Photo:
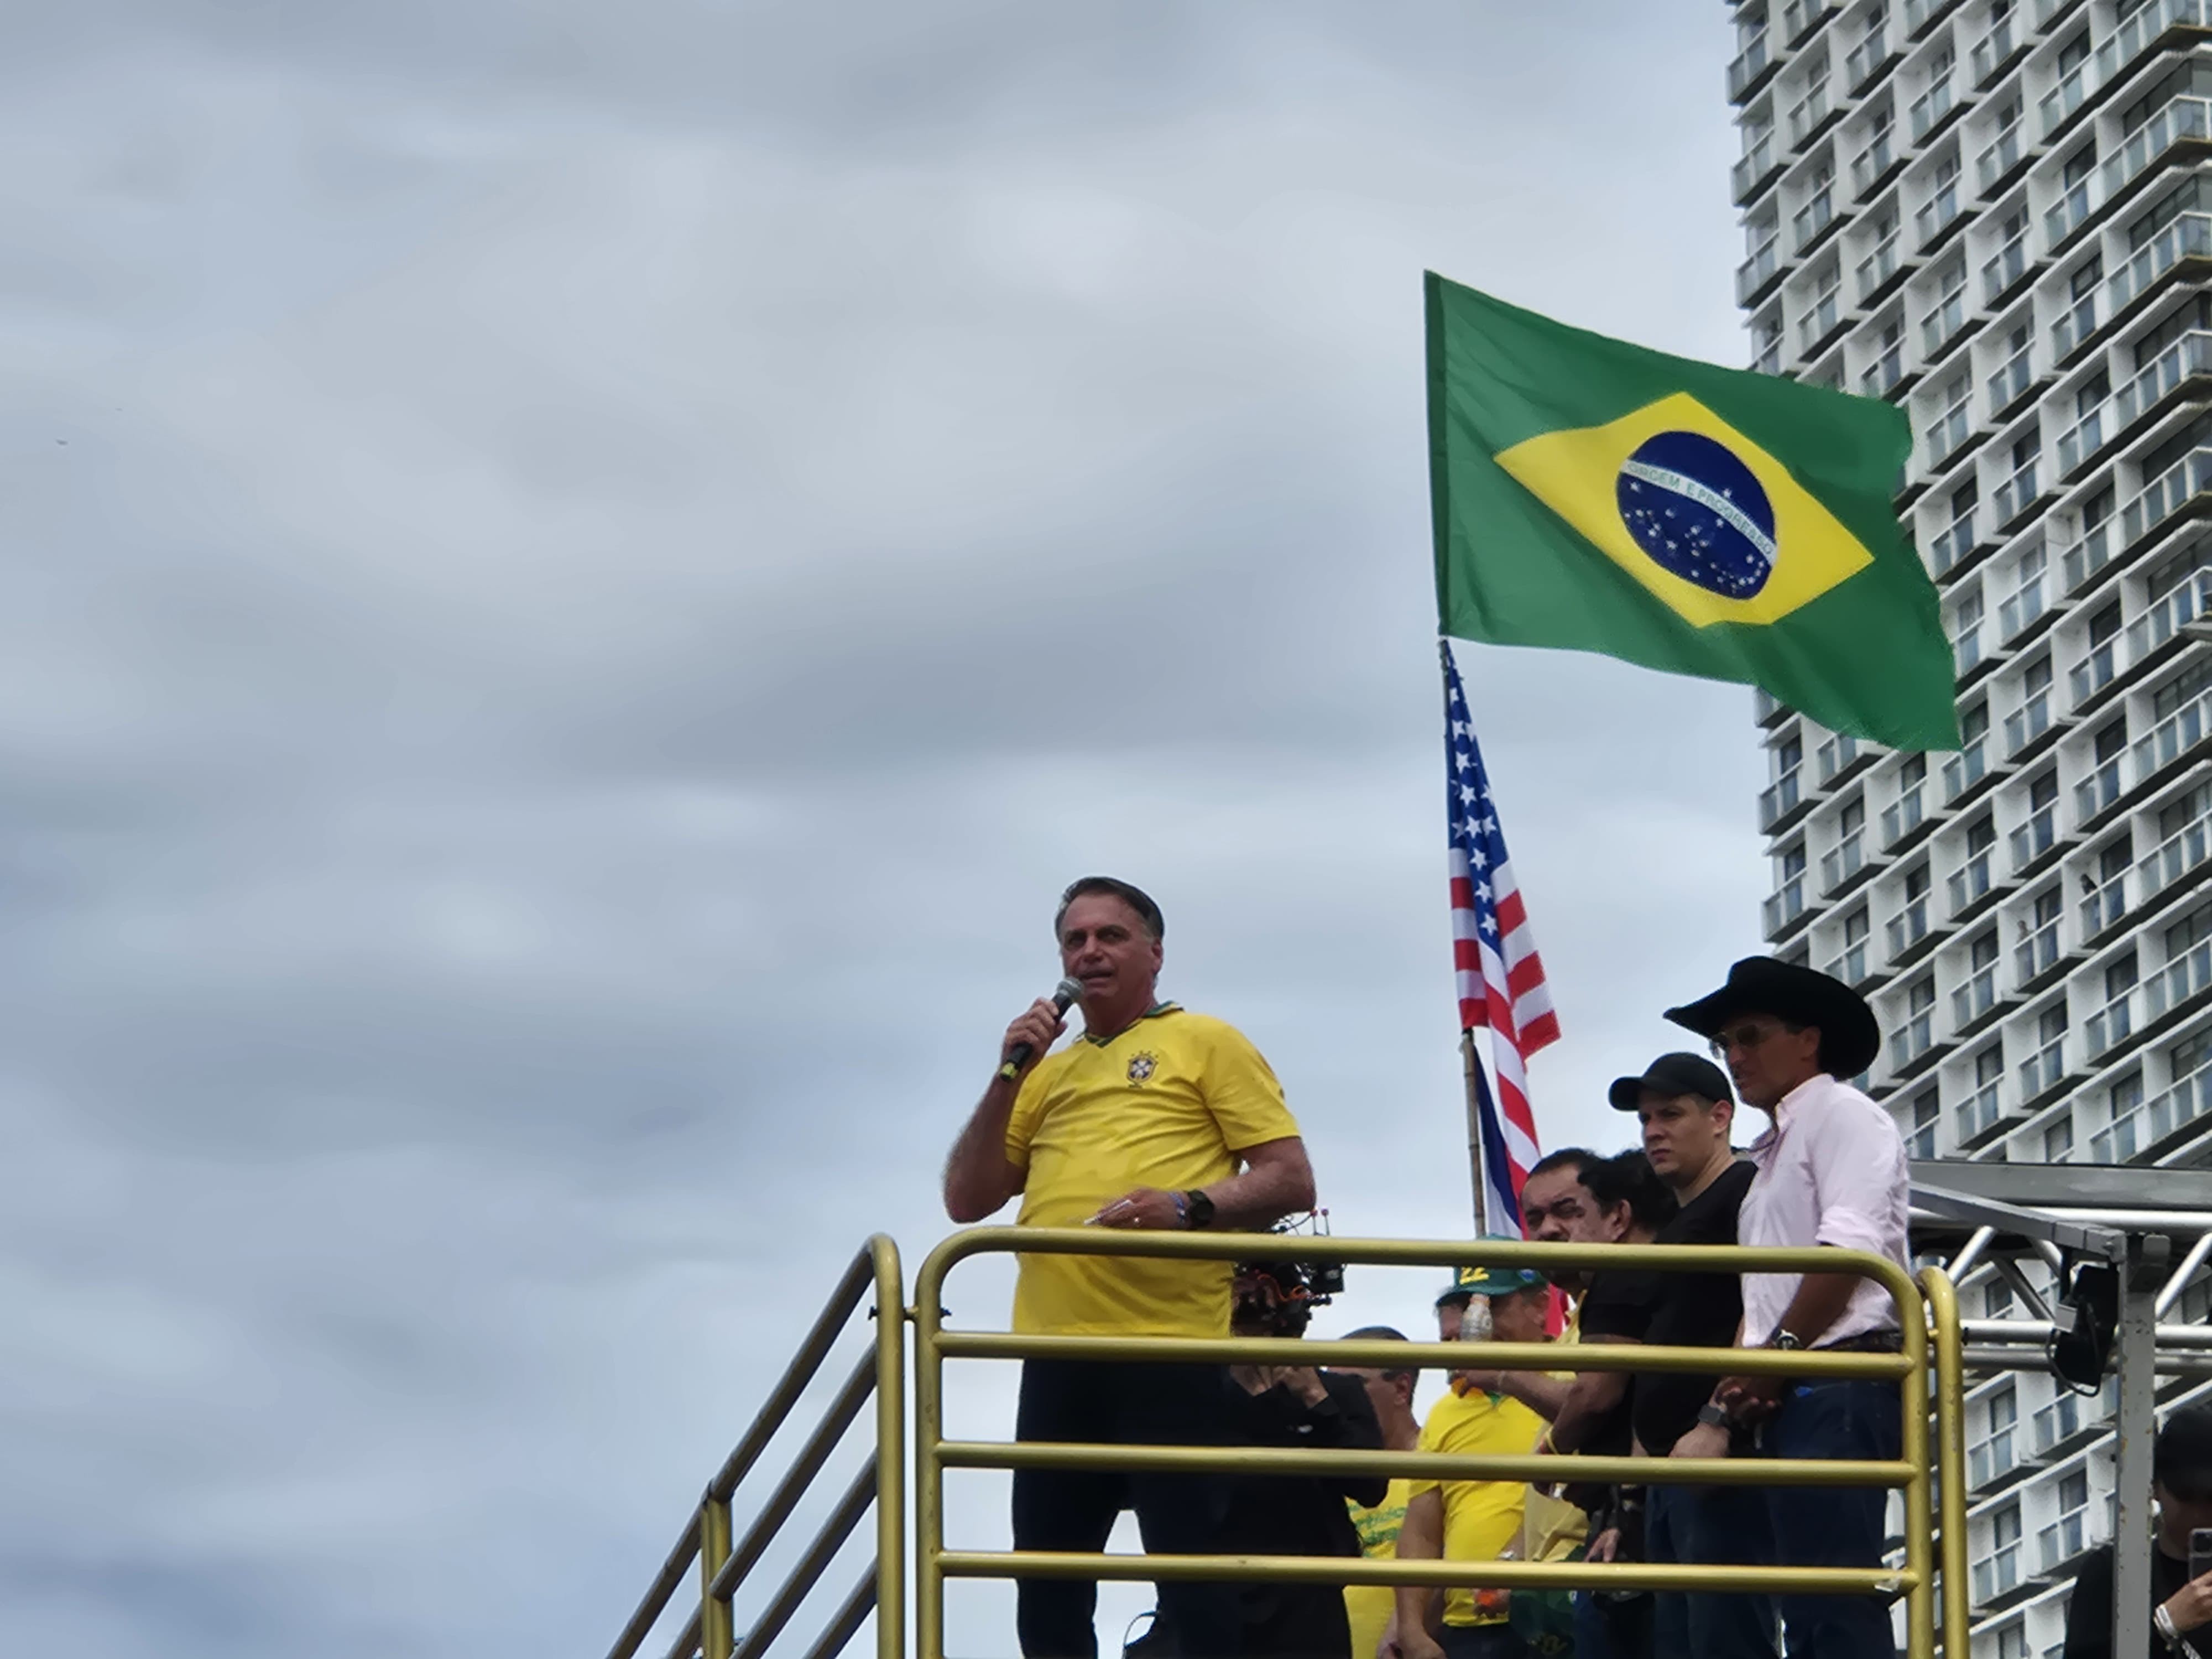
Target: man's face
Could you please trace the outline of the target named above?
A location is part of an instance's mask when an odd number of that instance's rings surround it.
[[[1626,1236],[1630,1213],[1626,1204],[1608,1212],[1601,1208],[1572,1168],[1563,1167],[1530,1176],[1523,1187],[1522,1205],[1524,1231],[1529,1239],[1548,1243],[1614,1243]],[[1587,1283],[1586,1273],[1545,1269],[1559,1283],[1572,1291]]]
[[[1648,1089],[1640,1091],[1638,1108],[1644,1149],[1654,1171],[1670,1186],[1680,1185],[1707,1169],[1717,1153],[1729,1146],[1732,1112],[1731,1103],[1708,1103],[1693,1095],[1666,1096]]]
[[[1546,1341],[1550,1297],[1548,1289],[1540,1287],[1490,1297],[1493,1338],[1500,1341],[1526,1343]]]
[[[1400,1408],[1410,1410],[1414,1378],[1408,1373],[1390,1374],[1373,1368],[1334,1366],[1327,1368],[1335,1374],[1355,1378],[1361,1382],[1380,1423],[1390,1422],[1392,1412]]]
[[[1162,943],[1148,932],[1141,917],[1121,898],[1110,894],[1085,894],[1072,901],[1059,924],[1062,972],[1083,984],[1085,1004],[1115,1005],[1139,996],[1148,1004],[1163,959]]]
[[[1762,1109],[1772,1109],[1787,1094],[1822,1071],[1819,1061],[1820,1032],[1815,1026],[1790,1031],[1781,1020],[1769,1014],[1743,1013],[1725,1021],[1712,1040],[1712,1050],[1728,1068],[1739,1098]]]
[[[1461,1340],[1466,1303],[1464,1299],[1455,1298],[1438,1304],[1436,1310],[1440,1340],[1446,1342],[1455,1342]]]
[[[2169,1539],[2185,1545],[2189,1533],[2196,1529],[2212,1528],[2212,1498],[2187,1498],[2172,1492],[2162,1481],[2154,1485],[2154,1494],[2159,1502],[2160,1527]]]

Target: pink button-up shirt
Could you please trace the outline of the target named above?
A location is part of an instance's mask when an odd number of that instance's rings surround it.
[[[1863,1093],[1823,1073],[1798,1086],[1778,1103],[1772,1125],[1747,1151],[1758,1170],[1742,1200],[1739,1218],[1739,1242],[1745,1246],[1831,1246],[1884,1255],[1905,1268],[1909,1199],[1908,1163],[1901,1133],[1888,1113]],[[1742,1278],[1743,1346],[1761,1346],[1771,1337],[1800,1286],[1800,1274],[1747,1273]],[[1807,1346],[1824,1346],[1851,1336],[1897,1327],[1899,1319],[1891,1294],[1878,1281],[1860,1280],[1842,1316]]]

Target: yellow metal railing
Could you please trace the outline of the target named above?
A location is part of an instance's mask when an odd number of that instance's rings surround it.
[[[668,1659],[760,1659],[785,1629],[872,1503],[876,1514],[876,1556],[809,1650],[808,1659],[830,1659],[845,1647],[872,1609],[876,1616],[878,1659],[902,1659],[905,1644],[905,1383],[902,1275],[896,1245],[878,1234],[864,1244],[748,1430],[708,1486],[674,1547],[609,1654],[609,1659],[635,1659],[696,1562],[699,1571],[700,1599],[667,1652]],[[735,1633],[734,1598],[872,1396],[876,1444],[815,1536],[739,1643]],[[732,1504],[737,1490],[788,1419],[872,1289],[874,1339],[743,1534],[733,1542]]]
[[[1370,1584],[1869,1594],[1905,1597],[1909,1659],[1931,1659],[1936,1650],[1935,1468],[1929,1413],[1932,1402],[1943,1468],[1942,1615],[1946,1655],[1966,1659],[1966,1616],[1960,1351],[1955,1297],[1940,1269],[1924,1269],[1921,1285],[1893,1262],[1869,1255],[1825,1249],[1546,1245],[1490,1239],[1457,1242],[999,1227],[969,1230],[946,1239],[927,1259],[916,1280],[916,1659],[944,1659],[944,1581],[948,1577],[1072,1577],[1103,1580],[1268,1580]],[[1445,1343],[1016,1335],[944,1329],[945,1278],[961,1260],[993,1253],[1109,1255],[1224,1261],[1290,1261],[1397,1267],[1525,1266],[1544,1271],[1635,1267],[1687,1272],[1853,1272],[1881,1281],[1897,1301],[1904,1340],[1899,1354],[1730,1350],[1726,1369],[1735,1374],[1894,1381],[1903,1392],[1901,1458],[1893,1462],[1469,1455],[1262,1449],[945,1441],[943,1437],[944,1363],[948,1359],[1060,1359],[1464,1367],[1469,1350]],[[1890,1487],[1905,1493],[1905,1559],[1900,1568],[1850,1569],[1559,1562],[1498,1562],[949,1550],[944,1540],[944,1471],[1044,1467],[1285,1474],[1354,1473],[1522,1481],[1668,1482]],[[1715,1350],[1619,1345],[1577,1346],[1570,1355],[1555,1344],[1482,1344],[1482,1364],[1492,1369],[1714,1372]]]

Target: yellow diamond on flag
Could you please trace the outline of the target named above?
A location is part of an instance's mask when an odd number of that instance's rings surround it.
[[[1677,392],[1604,425],[1553,431],[1514,445],[1494,456],[1498,465],[1683,619],[1699,629],[1717,623],[1771,624],[1832,589],[1873,562],[1871,553],[1784,465],[1689,393]]]

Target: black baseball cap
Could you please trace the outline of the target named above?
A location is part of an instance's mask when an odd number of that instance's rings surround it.
[[[1642,1076],[1618,1078],[1609,1087],[1607,1098],[1614,1109],[1633,1113],[1638,1108],[1642,1091],[1648,1090],[1667,1097],[1692,1095],[1711,1102],[1733,1101],[1729,1083],[1721,1069],[1708,1059],[1692,1054],[1678,1052],[1661,1055],[1651,1063]]]
[[[2174,1411],[2155,1437],[2154,1449],[2154,1478],[2178,1498],[2196,1502],[2212,1498],[2212,1407],[2201,1403]]]

